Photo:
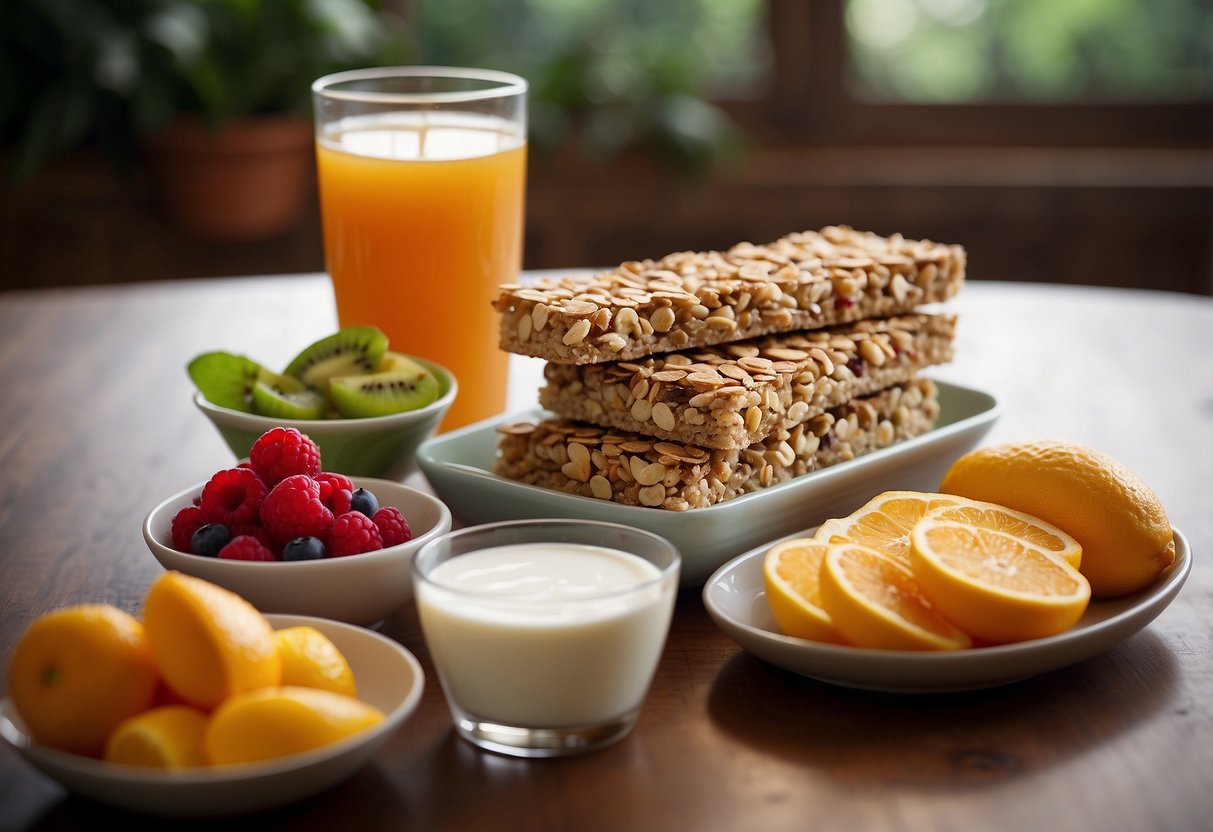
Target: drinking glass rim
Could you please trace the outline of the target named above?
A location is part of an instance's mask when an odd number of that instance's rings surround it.
[[[526,94],[529,84],[523,77],[499,70],[426,65],[408,66],[376,67],[342,71],[323,76],[313,82],[311,90],[314,94],[338,100],[365,103],[461,103]],[[337,89],[337,85],[351,82],[380,79],[428,77],[478,80],[496,83],[500,86],[479,90],[467,90],[436,92],[389,92],[354,89]]]
[[[645,591],[649,588],[660,585],[681,570],[682,558],[677,546],[664,537],[648,530],[618,523],[582,518],[523,518],[514,520],[496,521],[451,530],[428,542],[415,553],[410,564],[413,575],[424,584],[429,585],[456,596],[487,599],[497,601],[509,601],[494,593],[454,587],[434,581],[420,566],[420,561],[443,542],[483,532],[490,527],[505,528],[566,524],[580,527],[622,531],[647,538],[670,551],[671,561],[663,567],[652,564],[659,572],[658,576],[626,588],[584,599],[565,599],[562,604],[590,604]]]

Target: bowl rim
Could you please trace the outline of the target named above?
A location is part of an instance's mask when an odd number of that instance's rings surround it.
[[[306,426],[309,430],[325,433],[332,433],[351,428],[375,429],[395,426],[401,422],[422,421],[427,417],[442,414],[453,402],[458,392],[458,382],[454,374],[444,366],[428,359],[410,355],[409,357],[445,378],[446,390],[439,398],[424,407],[380,416],[349,418],[296,419],[258,414],[224,407],[211,402],[195,387],[192,396],[195,406],[210,417],[224,417],[233,422],[244,419],[252,420],[272,426]]]
[[[362,477],[349,477],[354,483],[384,484],[401,489],[438,509],[438,520],[427,531],[395,546],[347,556],[298,561],[249,561],[202,556],[177,550],[157,539],[153,530],[154,521],[173,504],[200,494],[207,481],[201,482],[180,491],[161,501],[145,515],[142,525],[142,533],[145,541],[154,556],[158,550],[166,551],[173,557],[196,560],[218,569],[248,569],[269,568],[275,570],[274,574],[281,575],[292,569],[299,573],[310,569],[314,573],[341,568],[341,564],[357,563],[369,558],[402,555],[411,557],[412,552],[444,533],[444,529],[449,529],[452,521],[451,511],[444,501],[429,493],[402,483],[380,478]]]

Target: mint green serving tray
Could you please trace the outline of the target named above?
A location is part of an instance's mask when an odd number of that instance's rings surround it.
[[[438,496],[449,506],[458,524],[464,526],[511,519],[550,518],[578,518],[623,523],[662,535],[679,547],[683,560],[681,578],[683,585],[701,585],[721,564],[759,544],[849,513],[883,490],[935,490],[954,459],[977,446],[1000,415],[1000,405],[991,393],[937,380],[941,413],[935,427],[928,433],[869,454],[813,472],[781,484],[708,507],[679,512],[623,505],[516,482],[493,474],[499,424],[537,420],[551,414],[540,409],[504,414],[428,440],[418,448],[417,463]]]

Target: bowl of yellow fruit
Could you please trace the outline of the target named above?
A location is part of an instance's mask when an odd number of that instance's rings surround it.
[[[386,335],[373,326],[350,326],[306,346],[278,373],[249,357],[219,350],[198,354],[187,364],[187,372],[195,386],[194,403],[215,427],[237,458],[246,458],[255,440],[275,426],[293,427],[311,436],[321,448],[331,470],[348,475],[401,480],[416,469],[416,448],[435,432],[458,392],[458,383],[450,371],[433,361],[391,350]]]
[[[425,676],[415,656],[396,642],[363,628],[319,618],[261,614],[240,596],[203,580],[168,571],[149,586],[139,618],[109,604],[83,604],[55,609],[35,619],[17,643],[9,663],[9,697],[0,704],[0,735],[36,768],[72,792],[123,809],[164,817],[201,818],[265,810],[320,793],[353,775],[367,763],[418,706]]]

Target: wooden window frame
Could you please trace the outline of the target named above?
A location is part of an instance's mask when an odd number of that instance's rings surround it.
[[[755,101],[727,103],[726,108],[766,144],[897,146],[1038,147],[1209,148],[1213,137],[1213,102],[1164,103],[960,104],[917,104],[871,103],[856,99],[847,89],[848,38],[845,25],[845,0],[767,0],[768,28],[773,55],[772,82],[765,95]]]

